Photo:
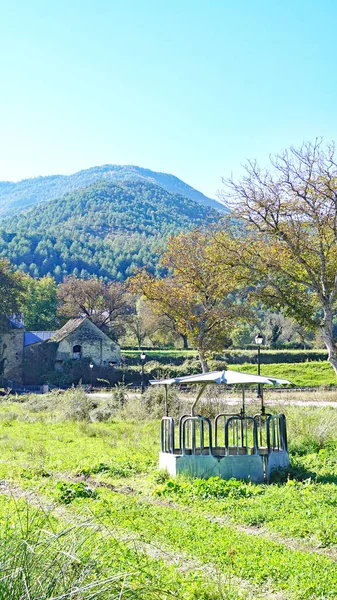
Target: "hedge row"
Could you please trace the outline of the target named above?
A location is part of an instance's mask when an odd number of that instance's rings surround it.
[[[261,350],[261,363],[267,364],[278,363],[299,363],[313,361],[324,361],[328,359],[328,354],[326,350]],[[175,351],[162,353],[154,351],[146,351],[146,362],[155,361],[163,365],[183,365],[186,360],[198,360],[198,354],[179,354]],[[253,364],[257,363],[257,349],[253,350],[227,350],[222,354],[215,354],[213,358],[227,364],[243,364],[248,363]],[[135,366],[140,365],[140,352],[130,352],[123,354],[122,350],[123,363],[127,366]]]

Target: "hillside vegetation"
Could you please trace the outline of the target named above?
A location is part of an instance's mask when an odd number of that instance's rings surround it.
[[[51,274],[58,281],[71,274],[85,278],[94,275],[112,279],[123,280],[145,264],[152,273],[163,274],[157,267],[160,251],[168,236],[216,221],[220,217],[218,212],[200,205],[184,196],[166,191],[157,185],[143,181],[130,181],[117,184],[107,181],[100,181],[88,187],[40,205],[26,213],[4,221],[0,230],[0,255],[9,258],[12,264],[36,277]]]
[[[153,184],[158,185],[167,191],[180,194],[202,205],[222,211],[225,207],[220,203],[206,196],[173,175],[156,172],[136,166],[126,165],[104,165],[80,171],[69,176],[57,175],[27,179],[16,183],[4,181],[0,183],[0,218],[8,216],[41,202],[58,198],[65,194],[90,185],[100,180],[105,180],[115,182],[140,180]]]

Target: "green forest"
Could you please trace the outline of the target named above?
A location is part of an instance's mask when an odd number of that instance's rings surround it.
[[[184,196],[169,192],[154,184],[143,181],[130,181],[117,184],[101,180],[86,188],[77,190],[62,197],[39,205],[25,213],[3,221],[0,226],[0,257],[7,257],[16,268],[35,277],[50,275],[59,283],[67,274],[87,279],[94,275],[108,279],[122,281],[146,265],[148,270],[157,276],[165,274],[165,269],[158,266],[158,259],[167,237],[205,225],[216,222],[220,214],[213,209],[200,205]]]
[[[210,207],[221,212],[226,212],[226,209],[222,203],[206,196],[174,175],[158,172],[132,165],[118,165],[106,164],[85,169],[70,175],[58,175],[44,176],[22,180],[18,182],[0,181],[0,218],[5,218],[42,202],[53,200],[61,197],[67,193],[71,193],[78,189],[90,186],[100,180],[118,183],[125,181],[142,181],[159,186],[168,192],[180,194],[204,206]]]

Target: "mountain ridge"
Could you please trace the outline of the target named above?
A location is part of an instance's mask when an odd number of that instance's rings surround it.
[[[58,198],[32,207],[24,213],[19,213],[2,221],[0,225],[0,257],[8,257],[14,266],[36,277],[51,275],[61,282],[64,276],[71,275],[87,278],[94,275],[108,279],[123,280],[145,266],[156,275],[163,275],[164,271],[159,265],[159,258],[167,237],[197,227],[202,227],[216,223],[222,215],[217,211],[179,194],[167,191],[160,186],[148,181],[139,179],[119,182],[99,179],[90,186],[79,188]]]
[[[64,194],[73,192],[78,189],[87,187],[99,180],[106,180],[118,182],[142,180],[158,185],[166,191],[180,194],[201,205],[206,206],[221,212],[226,212],[226,208],[219,202],[206,196],[174,175],[155,171],[134,165],[118,165],[106,164],[85,169],[69,175],[51,175],[25,179],[18,182],[0,181],[0,218],[5,218],[35,206],[39,203],[61,198]]]

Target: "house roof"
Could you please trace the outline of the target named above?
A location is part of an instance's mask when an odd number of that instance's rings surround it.
[[[34,344],[39,342],[48,340],[52,337],[58,332],[56,331],[26,331],[24,334],[24,346],[26,346]]]
[[[52,336],[49,341],[52,342],[59,342],[66,338],[68,335],[80,327],[84,321],[89,320],[87,317],[80,317],[78,318],[70,319],[67,323]]]

